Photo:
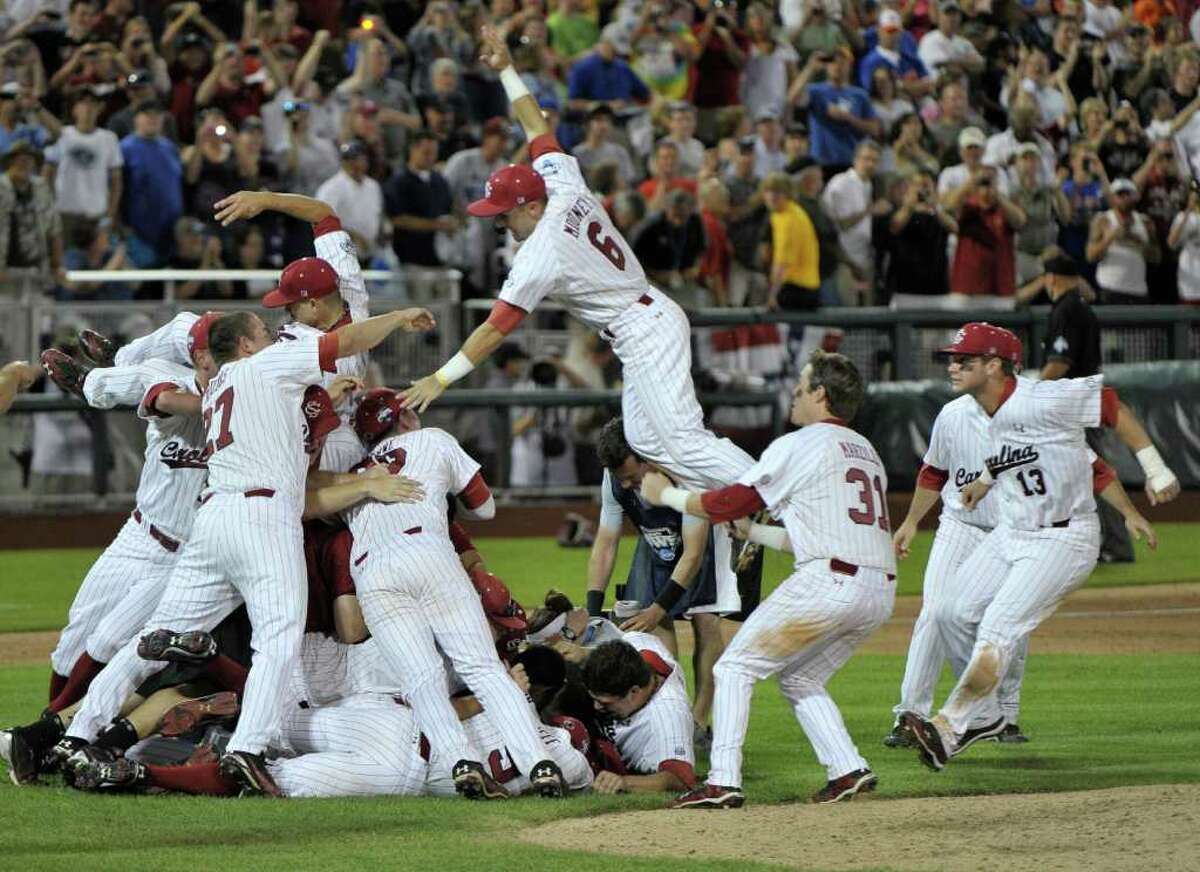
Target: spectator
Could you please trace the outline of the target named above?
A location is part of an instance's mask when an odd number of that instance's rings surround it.
[[[458,110],[453,103],[436,98],[429,98],[422,101],[423,107],[422,113],[425,123],[425,131],[433,136],[437,145],[437,163],[444,163],[454,154],[473,145],[474,141],[465,128],[456,124]]]
[[[434,241],[436,232],[453,233],[459,229],[459,223],[453,214],[453,197],[447,181],[434,167],[437,160],[437,141],[428,131],[419,131],[410,137],[407,164],[388,180],[385,193],[386,213],[393,227],[393,250],[401,263],[433,267],[442,265],[436,254]]]
[[[1141,193],[1140,208],[1152,221],[1155,239],[1167,240],[1174,217],[1186,210],[1191,181],[1178,160],[1172,143],[1168,139],[1154,143],[1146,160],[1135,174],[1133,181]],[[1147,279],[1151,301],[1155,302],[1172,303],[1176,301],[1177,279],[1177,261],[1173,247],[1167,246],[1166,250],[1160,250],[1159,260],[1148,262]]]
[[[1084,0],[1084,12],[1083,33],[1106,46],[1109,60],[1115,64],[1126,59],[1122,38],[1125,28],[1125,16],[1110,0]]]
[[[474,52],[474,41],[461,27],[450,3],[442,2],[432,2],[427,7],[424,15],[408,34],[406,42],[410,51],[414,71],[413,84],[418,91],[428,90],[430,74],[434,61],[440,58],[450,58],[464,65],[472,63]]]
[[[1112,182],[1111,189],[1114,198],[1111,209],[1095,217],[1091,226],[1087,248],[1087,259],[1096,265],[1096,277],[1104,304],[1144,303],[1148,301],[1147,262],[1158,262],[1160,255],[1153,224],[1147,216],[1135,210],[1138,197],[1138,187],[1129,178],[1119,178]]]
[[[599,104],[588,113],[585,139],[573,148],[573,153],[579,163],[581,170],[587,175],[599,165],[605,163],[615,164],[623,186],[631,186],[637,177],[633,162],[628,150],[624,146],[610,140],[615,116],[612,109],[607,104]]]
[[[729,213],[729,194],[724,184],[718,178],[710,178],[699,184],[700,215],[707,244],[701,258],[699,280],[709,291],[716,306],[728,306],[728,292],[733,248],[726,231],[725,220]]]
[[[1001,191],[997,180],[998,172],[994,167],[983,166],[973,172],[967,184],[951,191],[946,197],[947,207],[954,215],[958,224],[958,238],[951,267],[950,288],[952,294],[970,296],[974,305],[996,305],[1008,307],[1015,292],[1015,233],[1025,222],[1024,213]]]
[[[789,97],[799,107],[808,109],[812,156],[821,164],[828,178],[847,168],[853,160],[856,146],[866,137],[879,137],[881,126],[866,92],[848,83],[853,56],[849,49],[841,49],[830,54],[815,53],[793,84]],[[808,84],[821,64],[826,65],[828,81],[821,84]]]
[[[938,169],[938,161],[925,147],[925,127],[920,116],[915,113],[910,113],[898,119],[888,146],[882,154],[881,169],[883,173],[906,177],[915,172],[936,173]]]
[[[599,30],[594,16],[584,12],[581,0],[559,0],[556,10],[546,19],[546,26],[550,34],[550,44],[556,54],[569,64],[582,56],[595,45],[599,36]]]
[[[574,64],[568,76],[568,109],[581,112],[588,112],[598,103],[606,103],[616,112],[634,102],[644,102],[650,100],[650,90],[619,55],[629,55],[628,39],[618,25],[610,24],[602,32],[594,51]]]
[[[703,141],[716,143],[716,117],[718,109],[738,103],[743,69],[746,65],[751,41],[738,25],[736,8],[728,9],[716,0],[693,0],[697,16],[703,18],[692,25],[693,34],[700,49],[693,67],[691,89],[692,101],[700,113],[698,128]]]
[[[196,218],[184,216],[176,221],[174,228],[174,249],[169,264],[170,268],[180,270],[225,270],[221,255],[221,243],[215,233],[210,234],[205,224]],[[176,284],[175,294],[178,299],[236,299],[234,284],[227,280],[212,280],[190,279]]]
[[[558,73],[558,63],[557,56],[545,43],[545,23],[540,19],[536,19],[526,26],[526,33],[533,32],[536,36],[521,36],[522,41],[513,51],[513,62],[530,92],[537,99],[548,96],[558,99],[565,94],[565,87]]]
[[[901,117],[913,114],[916,110],[913,102],[897,91],[895,76],[891,69],[884,64],[876,67],[872,76],[868,83],[868,89],[874,111],[880,122],[882,135],[885,139],[891,137],[896,123]]]
[[[838,227],[827,213],[821,201],[824,184],[824,179],[820,166],[809,158],[804,158],[799,165],[791,169],[793,176],[793,192],[797,202],[808,216],[817,235],[819,249],[820,303],[821,307],[833,307],[842,305],[838,286],[838,275],[840,259],[840,244]]]
[[[827,9],[824,3],[807,3],[799,30],[794,39],[794,43],[802,61],[807,62],[816,54],[831,54],[843,48],[862,49],[862,40],[856,29],[849,27],[841,13],[841,3],[831,4],[831,9]]]
[[[313,135],[311,104],[305,101],[288,101],[283,106],[283,113],[287,123],[284,142],[275,159],[281,166],[285,188],[289,191],[313,197],[320,184],[339,171],[339,154],[337,146],[330,139]]]
[[[941,79],[955,79],[969,92],[969,77],[982,73],[986,64],[983,58],[973,44],[959,33],[962,22],[962,9],[955,0],[945,0],[940,5],[938,17],[938,28],[925,34],[918,44],[918,55],[929,75]]]
[[[875,200],[872,183],[880,160],[881,150],[877,143],[867,139],[856,148],[852,167],[830,179],[821,198],[826,212],[838,227],[844,273],[841,284],[843,289],[858,288],[858,292],[850,291],[851,299],[859,303],[858,297],[864,293],[869,299],[873,286],[874,255],[871,236],[872,216],[886,214],[891,208],[885,199]]]
[[[299,98],[296,88],[315,94],[319,89],[312,80],[315,66],[329,39],[328,31],[320,31],[314,41],[316,58],[306,59],[304,72],[300,72],[299,54],[289,42],[281,42],[273,48],[285,83],[276,89],[270,100],[262,105],[259,115],[264,125],[265,148],[270,153],[278,152],[284,146],[286,138],[286,123],[283,110],[284,104],[296,102]],[[336,128],[330,127],[330,134]]]
[[[61,128],[57,121],[45,111],[31,93],[16,82],[8,82],[0,86],[0,153],[5,152],[15,141],[23,141],[40,150],[56,137]]]
[[[699,305],[699,297],[692,285],[698,276],[700,265],[700,257],[706,246],[703,222],[695,213],[696,199],[690,191],[676,190],[666,195],[661,211],[651,212],[633,234],[632,243],[635,254],[651,280],[669,292],[684,306]]]
[[[439,103],[444,106],[449,106],[453,112],[453,125],[456,130],[471,122],[470,108],[460,76],[460,68],[456,62],[448,58],[440,58],[434,62],[430,72],[428,90],[418,93],[419,103]]]
[[[485,186],[492,173],[506,165],[509,140],[507,119],[496,117],[483,124],[481,145],[458,152],[447,162],[443,173],[454,201],[454,212],[466,223],[462,231],[454,236],[443,235],[438,238],[445,243],[439,257],[444,263],[464,271],[470,287],[482,293],[490,289],[490,256],[496,247],[496,230],[490,219],[468,218],[466,210],[468,203],[485,197]]]
[[[783,147],[784,131],[779,119],[771,110],[764,110],[755,120],[755,176],[761,179],[772,173],[783,171],[788,161]]]
[[[670,17],[659,3],[647,2],[642,5],[641,17],[631,34],[617,23],[607,26],[601,38],[607,33],[614,41],[618,51],[625,56],[634,55],[634,71],[653,93],[665,100],[683,100],[687,98],[691,83],[691,73],[701,48],[688,25],[674,17]]]
[[[56,205],[64,223],[64,235],[71,236],[71,224],[80,219],[95,219],[106,217],[111,224],[118,218],[123,180],[121,150],[116,136],[110,131],[97,128],[97,121],[101,103],[94,90],[86,89],[78,95],[72,108],[73,125],[65,127],[59,139],[46,150],[47,176],[55,187]]]
[[[233,126],[218,108],[203,110],[195,145],[185,147],[182,153],[188,197],[188,213],[208,221],[215,221],[213,206],[217,202],[237,191],[247,187],[240,177],[238,160],[234,152],[233,142],[236,136]]]
[[[1086,249],[1091,225],[1095,216],[1104,211],[1108,179],[1103,166],[1093,149],[1087,143],[1076,143],[1070,151],[1070,174],[1060,182],[1060,187],[1070,207],[1070,220],[1061,228],[1059,241],[1066,254],[1074,259],[1084,277],[1091,283],[1095,284],[1095,267],[1087,260]]]
[[[1102,99],[1095,97],[1083,101],[1079,108],[1079,125],[1080,131],[1077,139],[1087,143],[1096,149],[1100,146],[1107,132],[1108,120],[1108,107]]]
[[[696,110],[691,104],[684,102],[674,102],[668,108],[668,134],[658,142],[669,142],[675,145],[677,150],[680,176],[695,177],[699,172],[703,163],[705,148],[703,143],[693,135],[697,127]]]
[[[105,124],[106,128],[113,133],[118,141],[133,131],[133,119],[136,106],[145,101],[158,98],[158,91],[151,73],[145,69],[135,69],[126,77],[124,88],[128,105],[110,116]],[[174,141],[178,141],[177,127],[173,116],[167,115],[164,119],[164,135]]]
[[[362,146],[369,159],[367,173],[374,178],[384,177],[390,168],[390,163],[382,126],[378,123],[379,107],[372,101],[364,99],[357,94],[350,98],[349,104],[341,116],[341,132],[338,138],[340,142],[358,141]],[[448,124],[446,128],[451,129],[452,124]]]
[[[64,269],[68,271],[83,270],[110,271],[131,268],[127,261],[127,248],[124,242],[115,241],[110,231],[109,219],[80,217],[69,225],[64,223],[64,236],[66,240],[66,249],[64,255]],[[132,299],[135,288],[128,283],[115,281],[95,282],[75,282],[64,279],[60,299],[80,300],[89,299],[124,301]]]
[[[787,108],[787,94],[789,85],[797,73],[798,56],[790,44],[776,36],[771,8],[759,2],[755,2],[746,10],[746,29],[750,44],[747,61],[742,73],[740,102],[750,117],[755,118],[765,111],[773,111],[777,117],[782,117]]]
[[[134,119],[134,132],[121,140],[120,145],[125,168],[123,190],[122,221],[135,237],[130,242],[130,257],[139,268],[147,268],[164,263],[171,250],[174,224],[183,211],[183,168],[176,145],[162,135],[163,111],[156,101],[148,101],[137,106]]]
[[[386,157],[390,161],[404,154],[406,132],[421,128],[422,118],[415,99],[404,83],[390,76],[391,58],[388,49],[380,40],[372,38],[360,44],[352,75],[338,84],[337,92],[343,99],[357,94],[363,101],[370,101],[379,111]],[[416,82],[428,82],[431,68],[418,64]],[[414,62],[418,54],[414,49]]]
[[[509,442],[510,434],[503,432],[511,430],[510,413],[497,406],[478,423],[475,450],[471,455],[479,460],[487,481],[502,481],[499,466],[499,448]],[[492,364],[483,387],[493,394],[509,393],[523,380],[530,358],[521,345],[514,341],[505,341],[499,345],[491,359]]]
[[[1149,152],[1149,142],[1142,128],[1135,108],[1124,100],[1113,113],[1113,123],[1099,145],[1098,154],[1110,178],[1131,177],[1144,162]]]
[[[1035,48],[1027,54],[1023,68],[1023,75],[1013,76],[1009,86],[1002,91],[1001,100],[1006,109],[1023,94],[1032,100],[1036,110],[1034,126],[1052,143],[1066,140],[1077,110],[1076,102],[1065,82],[1068,66],[1061,67],[1056,75],[1051,76],[1046,55]]]
[[[258,24],[253,17],[245,22],[242,38],[259,37],[277,53],[280,47],[287,46],[300,54],[308,49],[315,36],[312,32],[298,23],[299,7],[296,0],[273,0],[271,11],[258,16]],[[251,5],[250,8],[258,8],[256,3]]]
[[[265,261],[265,239],[261,228],[253,223],[246,222],[236,225],[232,237],[234,256],[234,262],[231,268],[241,270],[265,270],[270,268]],[[275,288],[278,283],[272,279],[239,279],[233,283],[232,295],[233,299],[258,299]]]
[[[167,63],[156,51],[153,36],[147,21],[144,17],[138,16],[127,20],[121,39],[121,54],[133,72],[140,70],[147,72],[155,90],[154,97],[165,96],[170,92],[171,84]]]
[[[1015,180],[1011,169],[1018,147],[1024,143],[1033,143],[1039,148],[1039,179],[1044,184],[1051,184],[1055,178],[1057,159],[1055,149],[1048,139],[1037,131],[1038,110],[1034,101],[1023,94],[1009,109],[1009,128],[988,138],[982,159],[984,164],[998,169],[1007,176],[1007,187],[1011,189]]]
[[[1197,97],[1197,90],[1200,83],[1200,58],[1192,48],[1179,53],[1176,57],[1174,72],[1171,78],[1170,91],[1176,110],[1180,112]]]
[[[1106,53],[1102,43],[1089,41],[1086,45],[1080,41],[1080,25],[1074,17],[1065,15],[1060,17],[1055,28],[1052,46],[1048,54],[1049,67],[1057,77],[1064,96],[1069,96],[1077,103],[1107,93],[1109,84],[1107,69]]]
[[[63,277],[63,239],[61,222],[54,206],[54,195],[48,183],[36,173],[42,163],[42,154],[25,140],[16,140],[9,144],[0,159],[0,250],[0,278],[9,269],[32,269],[61,281]]]
[[[1059,235],[1059,225],[1070,222],[1070,204],[1058,185],[1045,185],[1040,178],[1040,151],[1035,143],[1024,143],[1016,150],[1016,179],[1011,191],[1012,200],[1024,213],[1026,220],[1017,233],[1017,285],[1023,285],[1042,273],[1041,254],[1047,248],[1055,244]]]
[[[901,44],[904,33],[900,13],[893,9],[886,9],[881,13],[878,31],[878,45],[863,58],[859,67],[859,81],[863,90],[872,91],[874,72],[881,67],[889,70],[898,86],[899,93],[911,100],[919,100],[929,95],[933,88],[933,82],[927,70],[916,53],[908,50]]]
[[[194,120],[197,114],[196,93],[202,82],[206,80],[210,70],[211,51],[208,41],[199,33],[189,32],[179,36],[177,46],[173,47],[167,58],[174,57],[169,67],[172,84],[169,107],[171,116],[180,142],[193,142],[195,134]],[[164,51],[167,51],[167,37],[185,15],[181,14],[164,35]]]
[[[341,170],[320,185],[316,192],[316,198],[329,204],[340,218],[342,226],[351,237],[361,261],[368,261],[385,235],[382,224],[385,200],[380,184],[368,175],[369,157],[363,143],[353,139],[340,147]]]
[[[512,407],[511,434],[512,438],[510,484],[515,487],[537,487],[574,485],[577,480],[569,409],[561,407]],[[547,360],[538,360],[530,367],[528,380],[518,383],[514,389],[527,391],[552,390],[559,386],[560,376],[555,364]]]
[[[613,201],[612,214],[614,223],[623,236],[627,239],[631,238],[636,228],[646,216],[646,203],[641,194],[635,191],[625,191],[614,196]]]
[[[1112,87],[1117,99],[1136,101],[1146,89],[1153,88],[1170,89],[1171,83],[1167,70],[1166,57],[1163,46],[1152,46],[1150,29],[1141,24],[1133,24],[1127,28],[1125,41],[1126,59],[1115,66],[1111,73]]]
[[[967,127],[960,133],[958,142],[959,154],[961,162],[943,170],[938,176],[938,193],[943,205],[947,205],[947,198],[952,192],[970,185],[978,170],[983,165],[982,160],[987,139],[979,128]],[[1006,194],[1011,190],[1007,173],[998,173],[995,178],[1001,192]]]
[[[760,250],[767,230],[768,215],[764,206],[758,178],[755,174],[757,138],[750,136],[740,139],[731,167],[723,178],[729,193],[730,211],[725,225],[733,247],[734,258],[730,270],[729,301],[732,306],[760,305],[766,302],[767,283],[762,273]]]
[[[695,195],[697,191],[695,179],[683,177],[679,169],[679,154],[677,146],[669,140],[663,140],[656,146],[652,176],[641,183],[638,188],[639,193],[645,198],[649,211],[660,209],[665,197],[672,190],[683,190]]]
[[[966,90],[958,80],[943,81],[938,98],[938,118],[927,126],[928,132],[934,143],[938,160],[942,166],[949,165],[958,153],[958,143],[961,132],[968,127],[985,128],[986,124],[979,113],[969,106]]]
[[[1172,249],[1179,251],[1177,277],[1178,301],[1192,305],[1200,304],[1200,194],[1192,190],[1188,196],[1187,209],[1176,215],[1171,225],[1166,244]]]
[[[769,213],[771,232],[771,266],[767,304],[768,308],[789,311],[813,310],[820,306],[819,246],[815,230],[806,212],[792,199],[792,182],[785,173],[773,173],[763,180],[761,188],[762,196]]]
[[[227,119],[233,124],[239,124],[246,118],[259,115],[263,104],[277,88],[287,86],[272,50],[257,40],[251,40],[248,47],[257,51],[267,75],[250,78],[244,74],[245,56],[237,44],[229,42],[222,45],[215,51],[213,67],[196,90],[195,99],[196,105],[202,107],[213,106],[221,109]]]
[[[925,171],[918,171],[907,178],[900,206],[889,216],[880,216],[877,220],[879,247],[886,255],[882,291],[893,309],[918,308],[938,308],[945,304],[949,294],[947,252],[949,236],[958,232],[957,222],[938,203],[932,175]]]

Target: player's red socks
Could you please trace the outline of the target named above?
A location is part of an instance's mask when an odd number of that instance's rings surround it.
[[[220,654],[205,663],[204,670],[206,675],[222,688],[236,693],[240,701],[243,694],[249,670],[236,661],[226,655]]]
[[[240,790],[239,785],[233,780],[221,774],[218,760],[213,762],[181,765],[166,765],[148,764],[146,768],[152,784],[163,789],[193,794],[223,796],[236,795]]]
[[[58,693],[52,698],[48,707],[51,711],[58,712],[73,704],[84,696],[91,682],[107,664],[92,659],[85,651],[75,663],[70,674],[65,680]]]

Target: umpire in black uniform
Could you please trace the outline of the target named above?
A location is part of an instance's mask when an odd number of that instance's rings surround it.
[[[1101,369],[1100,328],[1096,314],[1080,293],[1083,282],[1075,261],[1064,254],[1059,253],[1045,260],[1043,285],[1052,303],[1043,350],[1042,379],[1079,378],[1097,374]],[[1101,523],[1101,560],[1105,562],[1132,562],[1134,557],[1133,545],[1120,513],[1103,500],[1097,500],[1097,509]],[[1088,443],[1099,456],[1104,432],[1100,429],[1088,430]]]

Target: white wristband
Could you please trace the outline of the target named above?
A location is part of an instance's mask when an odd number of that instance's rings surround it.
[[[993,484],[994,480],[989,468],[985,465],[977,479],[985,485],[989,485]]]
[[[460,350],[441,368],[433,375],[444,388],[472,372],[475,366],[465,354]]]
[[[681,514],[687,514],[687,504],[688,498],[692,495],[689,491],[684,489],[668,486],[663,491],[661,497],[664,505],[673,509]]]
[[[510,102],[514,103],[523,97],[531,96],[528,88],[515,68],[510,65],[500,72],[499,79]]]
[[[748,541],[757,543],[778,551],[786,551],[787,532],[784,527],[755,523],[750,526]]]
[[[1176,479],[1175,475],[1166,465],[1155,446],[1151,445],[1136,452],[1135,456],[1142,468],[1148,483],[1155,492],[1160,491],[1174,483]]]

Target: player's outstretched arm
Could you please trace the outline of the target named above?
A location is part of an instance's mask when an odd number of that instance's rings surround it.
[[[313,518],[330,516],[367,499],[385,503],[412,503],[421,501],[424,497],[424,490],[420,482],[402,476],[390,474],[386,466],[374,466],[361,474],[351,476],[337,475],[331,478],[317,478],[318,484],[313,482],[311,476],[305,495],[305,503],[302,518],[306,520]]]
[[[1165,464],[1141,422],[1126,404],[1119,402],[1116,422],[1113,428],[1120,440],[1132,451],[1142,468],[1146,478],[1145,492],[1152,506],[1168,502],[1180,494],[1180,485],[1178,479],[1171,469]]]
[[[317,224],[334,213],[333,208],[325,202],[306,196],[294,194],[284,194],[262,191],[240,191],[217,202],[214,206],[215,219],[226,227],[237,221],[251,219],[266,211],[275,211],[312,224]]]
[[[409,332],[426,332],[436,326],[436,321],[431,313],[423,308],[411,308],[391,312],[346,325],[331,334],[337,337],[337,347],[336,358],[342,359],[373,349],[398,328]]]
[[[413,408],[418,412],[422,412],[443,393],[448,386],[464,377],[491,356],[508,335],[488,320],[474,330],[457,353],[439,370],[414,382],[410,387],[399,394],[404,408]]]
[[[719,523],[745,517],[767,507],[761,495],[754,487],[737,483],[717,490],[698,493],[672,486],[670,479],[662,473],[655,471],[646,474],[643,478],[640,493],[645,500],[653,505],[663,505],[685,514]]]
[[[536,100],[529,91],[516,70],[503,36],[493,26],[485,25],[481,30],[481,61],[500,74],[500,80],[511,103],[512,113],[521,125],[528,141],[551,131]]]
[[[1157,537],[1150,522],[1138,511],[1129,498],[1119,480],[1115,478],[1101,491],[1100,497],[1119,512],[1123,517],[1126,528],[1134,539],[1140,541],[1144,536],[1151,550],[1157,549]]]
[[[30,388],[40,375],[40,370],[27,362],[23,361],[13,361],[0,368],[0,414],[6,413],[11,406],[17,394]]]
[[[915,536],[919,522],[940,499],[940,491],[924,487],[919,484],[914,491],[912,499],[905,519],[895,532],[893,542],[897,557],[904,558],[908,556],[912,540]]]

